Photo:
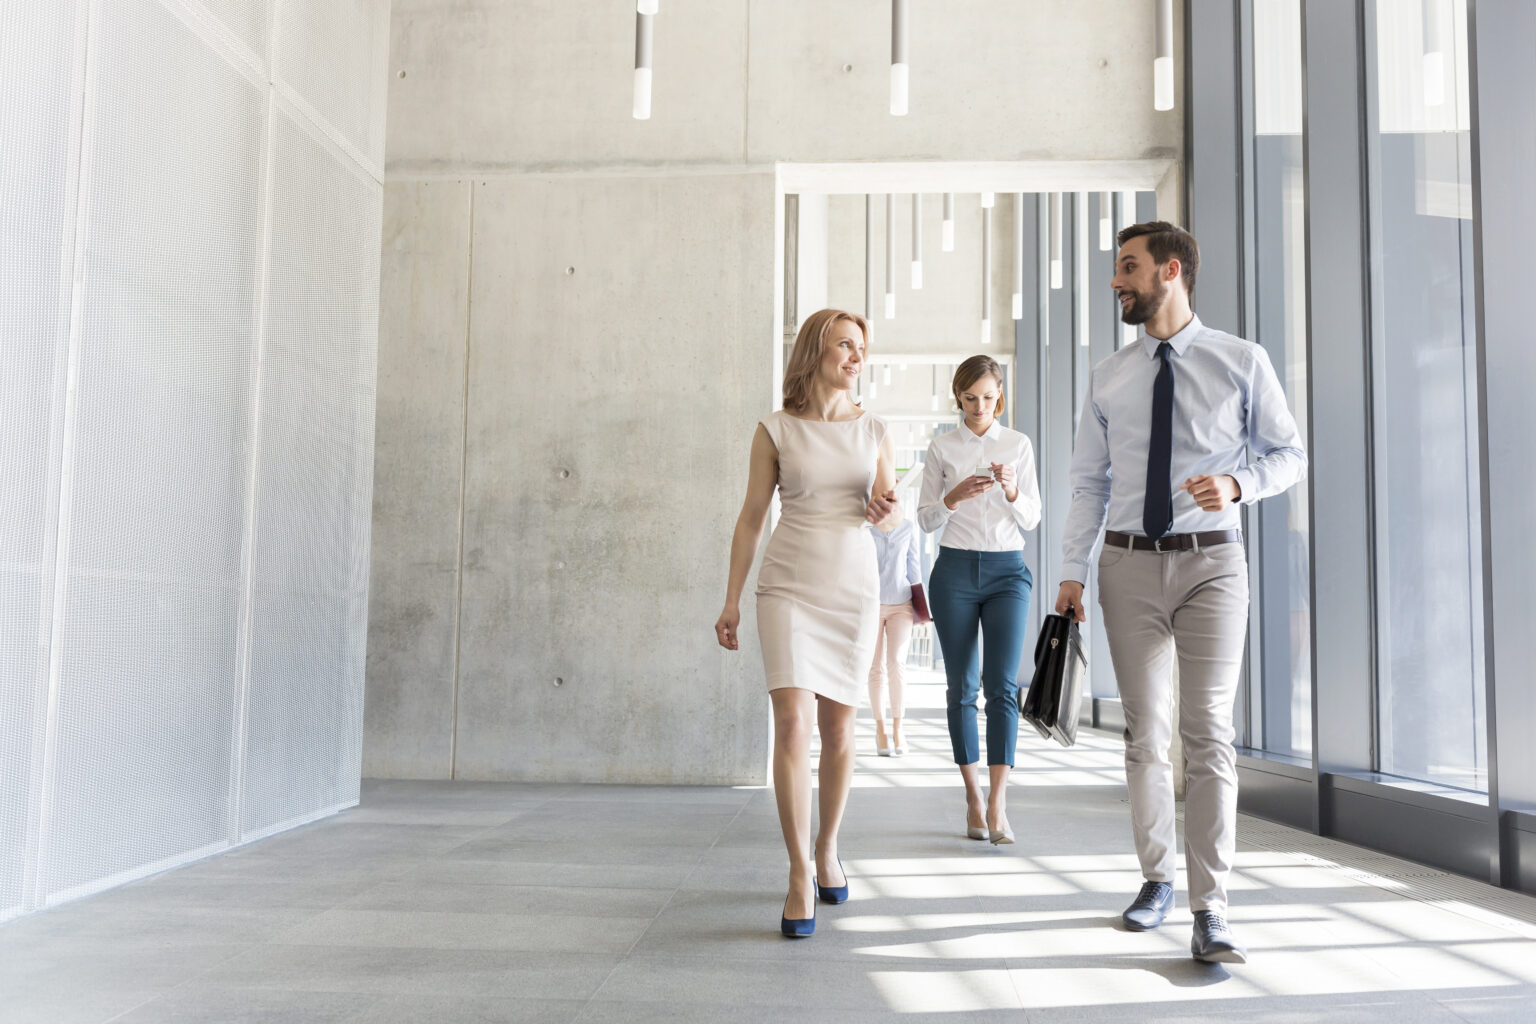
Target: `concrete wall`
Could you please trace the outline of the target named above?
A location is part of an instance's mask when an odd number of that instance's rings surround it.
[[[1181,114],[1151,109],[1152,5],[1142,0],[996,0],[913,6],[912,114],[900,120],[887,115],[889,5],[811,0],[668,0],[656,20],[653,119],[631,120],[632,2],[397,0],[393,27],[365,774],[384,776],[761,784],[766,772],[768,725],[750,597],[741,652],[720,652],[710,632],[723,595],[730,536],[745,484],[751,425],[771,409],[778,292],[774,161],[1168,160],[1181,148]],[[995,212],[995,276],[1007,291],[1008,196]],[[859,308],[863,281],[829,266],[829,296]],[[827,232],[837,238],[861,203],[832,199]],[[993,313],[1000,340],[1011,336],[1006,302]],[[937,250],[939,197],[931,196],[928,232]],[[977,217],[974,195],[961,202],[962,224]]]

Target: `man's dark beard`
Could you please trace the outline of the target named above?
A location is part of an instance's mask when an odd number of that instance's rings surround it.
[[[1131,305],[1122,311],[1122,322],[1129,325],[1140,325],[1151,319],[1160,309],[1165,297],[1163,292],[1155,291],[1149,294],[1132,293],[1135,297]]]

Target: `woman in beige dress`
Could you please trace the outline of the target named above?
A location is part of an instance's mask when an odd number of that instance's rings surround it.
[[[875,547],[864,523],[878,523],[895,512],[893,453],[884,422],[857,407],[848,397],[867,355],[868,329],[863,317],[837,310],[822,310],[808,317],[796,338],[783,381],[783,409],[760,421],[753,438],[748,489],[733,537],[726,604],[715,626],[718,643],[731,651],[739,648],[740,600],[777,487],[782,513],[765,553],[756,592],[758,627],[774,721],[773,782],[790,865],[789,889],[780,924],[783,935],[800,938],[814,932],[815,899],[841,904],[849,891],[838,857],[837,833],[848,796],[854,761],[854,722],[876,637],[880,599]],[[821,750],[818,770],[820,827],[810,856],[810,741],[813,725],[820,730]]]

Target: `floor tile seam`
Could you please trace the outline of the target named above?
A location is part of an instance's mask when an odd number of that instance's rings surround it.
[[[1493,942],[1505,943],[1511,940],[1474,938],[1470,939],[1446,940],[1419,939],[1406,942],[1348,943],[1348,949],[1359,951],[1362,956],[1387,973],[1407,984],[1415,980],[1414,976],[1401,974],[1396,966],[1396,959],[1383,955],[1399,951],[1406,947],[1426,947],[1449,954],[1466,966],[1508,979],[1497,987],[1528,985],[1530,982],[1512,975],[1504,968],[1480,962],[1462,953],[1460,948],[1470,946],[1485,946]]]
[[[1530,925],[1501,910],[1475,903],[1476,893],[1467,893],[1467,902],[1485,914],[1509,917],[1515,927],[1488,920],[1441,903],[1442,895],[1431,892],[1415,883],[1415,879],[1429,880],[1447,878],[1462,881],[1459,877],[1445,871],[1401,861],[1411,871],[1396,874],[1372,869],[1368,855],[1359,866],[1328,858],[1323,853],[1301,850],[1279,850],[1272,842],[1259,846],[1249,839],[1248,844],[1269,853],[1278,854],[1296,863],[1336,872],[1352,881],[1366,885],[1401,899],[1433,906],[1467,920],[1503,931],[1513,936],[1529,940],[1530,934],[1520,924]],[[1333,843],[1349,849],[1350,845],[1331,838],[1302,833],[1306,841]],[[1395,866],[1398,860],[1394,858],[1391,863],[1377,863],[1379,867]]]
[[[668,892],[682,887],[656,886],[618,886],[601,884],[581,885],[569,883],[557,884],[539,884],[487,881],[458,881],[448,882],[433,880],[424,883],[419,880],[413,880],[417,887],[422,884],[467,888],[536,890],[551,891],[562,891],[574,888],[609,890],[615,892]]]
[[[166,998],[178,991],[192,985],[206,976],[252,950],[266,944],[267,943],[247,943],[242,945],[228,956],[210,964],[198,971],[123,1012],[106,1019],[102,1024],[112,1024],[158,1000]]]
[[[1030,1018],[1028,1008],[1024,1001],[1022,988],[1020,986],[1019,972],[1023,969],[1023,962],[1015,958],[1007,958],[1004,962],[1004,967],[1010,986],[1014,992],[1021,1013],[1025,1024],[1029,1024]]]
[[[948,959],[863,953],[845,949],[816,954],[815,963],[863,964],[872,968],[910,968],[931,967],[935,972],[954,969],[959,962],[986,964],[989,969],[1001,964],[1008,969],[1026,970],[1034,966],[1025,958],[990,955],[970,956]],[[727,964],[748,965],[769,962],[777,964],[789,963],[780,955],[768,951],[761,954],[657,951],[642,951],[628,955],[625,959],[637,962],[666,963],[677,965],[714,965]],[[1168,954],[1161,950],[1135,956],[1123,955],[1117,959],[1144,959],[1150,961],[1165,959]],[[781,949],[799,945],[792,941],[776,941],[764,944],[764,949]],[[1077,960],[1090,958],[1080,956],[1055,958]]]
[[[629,961],[635,950],[676,896],[688,879],[718,843],[720,836],[739,820],[748,805],[753,801],[749,794],[741,803],[730,822],[721,828],[709,845],[704,848],[683,876],[679,885],[673,889],[672,893],[622,956],[620,956],[601,981],[587,998],[572,1020],[576,1020],[583,1016],[620,967]]]
[[[364,910],[350,911],[354,915],[371,915],[375,917],[414,918],[417,925],[427,923],[420,920],[425,915],[431,915],[438,924],[468,925],[472,923],[487,927],[496,923],[508,927],[533,923],[568,922],[579,927],[599,923],[616,928],[628,923],[635,925],[645,921],[647,929],[655,918],[645,914],[621,915],[586,915],[563,913],[511,913],[431,910],[422,911]],[[374,949],[389,948],[479,949],[483,951],[506,951],[506,946],[442,946],[398,947],[376,944],[337,943],[333,941],[295,941],[291,929],[282,933],[284,941],[270,943],[287,947],[309,947]]]
[[[1445,999],[1450,997],[1431,996],[1430,998],[1433,1003],[1450,1014],[1458,1020],[1466,1023],[1464,1024],[1478,1024],[1476,1019],[1465,1015],[1460,1012],[1454,1007],[1446,1005]],[[1469,997],[1462,996],[1457,998],[1465,999]]]

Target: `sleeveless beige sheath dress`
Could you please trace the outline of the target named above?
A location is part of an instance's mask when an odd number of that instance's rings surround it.
[[[777,449],[781,514],[765,553],[756,588],[757,619],[768,689],[799,687],[852,707],[860,703],[876,640],[880,605],[877,557],[864,517],[887,424],[867,412],[855,419],[838,422],[802,420],[780,410],[761,421]]]

